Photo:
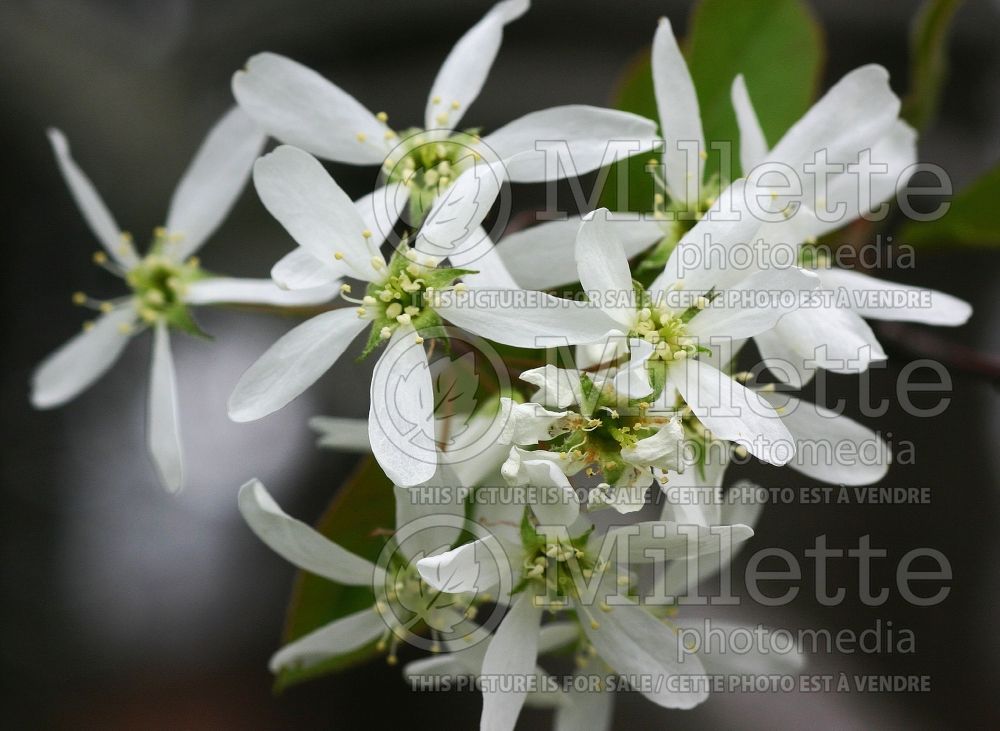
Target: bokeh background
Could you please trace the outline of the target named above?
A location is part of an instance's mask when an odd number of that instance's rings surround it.
[[[409,693],[396,670],[379,662],[273,697],[265,661],[277,645],[293,570],[254,539],[235,511],[236,488],[249,477],[260,476],[291,514],[314,520],[357,458],[315,450],[305,418],[321,413],[361,416],[367,411],[366,371],[346,359],[292,406],[258,423],[237,425],[226,418],[225,400],[243,369],[294,321],[252,312],[204,311],[199,318],[215,342],[175,339],[190,486],[175,498],[158,489],[144,451],[143,422],[149,339],[135,341],[109,376],[61,411],[34,412],[27,401],[31,367],[79,329],[83,313],[69,304],[72,291],[113,295],[114,280],[89,262],[96,245],[64,187],[44,136],[46,126],[60,126],[121,225],[140,239],[162,221],[169,195],[205,131],[230,103],[229,78],[251,53],[281,51],[317,69],[401,126],[418,122],[432,77],[454,41],[487,10],[488,2],[281,0],[162,1],[6,0],[0,7],[0,132],[4,162],[0,176],[3,228],[2,508],[0,512],[3,714],[8,728],[462,728],[478,723],[478,696]],[[863,630],[879,619],[916,632],[916,653],[811,657],[811,672],[930,674],[931,694],[720,695],[692,712],[666,712],[634,694],[619,697],[615,728],[734,726],[745,728],[986,727],[1000,725],[995,689],[1000,681],[998,492],[1000,412],[995,381],[953,370],[952,404],[934,420],[909,418],[896,405],[873,426],[916,445],[916,464],[894,467],[884,485],[930,487],[933,501],[922,506],[768,506],[753,547],[780,545],[798,556],[824,532],[832,546],[851,547],[866,533],[895,560],[912,547],[931,546],[949,557],[956,575],[949,600],[931,609],[911,608],[894,593],[886,606],[871,610],[857,602],[857,564],[833,565],[830,580],[853,598],[840,608],[822,608],[805,589],[790,606],[771,611],[746,605],[740,618],[776,626]],[[490,129],[531,110],[564,103],[609,104],[622,69],[650,40],[660,14],[684,29],[689,3],[663,0],[619,3],[538,1],[530,14],[508,27],[501,53],[481,97],[467,117]],[[921,159],[942,164],[960,187],[1000,160],[1000,2],[968,2],[957,18],[941,117],[921,142]],[[825,86],[862,62],[889,67],[897,93],[906,90],[906,38],[915,0],[857,3],[817,0],[811,4],[829,36]],[[952,292],[973,302],[976,314],[965,327],[933,334],[987,353],[1000,351],[999,260],[994,250],[955,250],[945,246],[918,252],[916,269],[893,276]],[[263,276],[292,243],[248,191],[201,257],[208,268],[236,275]],[[892,397],[896,374],[915,354],[907,336],[887,345],[894,359],[872,378],[874,395]],[[788,471],[749,465],[731,473],[773,487],[812,484]],[[332,165],[333,174],[350,193],[361,194],[373,183],[374,170]],[[542,203],[542,191],[523,185],[514,198],[525,210]],[[831,379],[831,395],[857,399],[854,379]],[[549,728],[546,713],[525,711],[524,728]],[[892,582],[892,571],[876,570],[875,578]],[[805,563],[804,588],[812,585],[811,567]]]

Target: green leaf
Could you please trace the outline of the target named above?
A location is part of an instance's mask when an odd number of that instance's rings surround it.
[[[768,143],[773,146],[795,121],[805,113],[815,98],[819,84],[825,53],[824,34],[805,3],[800,0],[702,0],[694,8],[689,30],[689,65],[699,100],[706,143],[732,141],[733,168],[738,168],[738,129],[730,97],[733,78],[742,73]],[[719,155],[709,147],[705,176],[719,171]]]
[[[944,216],[936,220],[927,222],[909,221],[900,231],[896,238],[896,242],[927,246],[954,246],[995,247],[1000,246],[1000,216],[996,215],[997,202],[1000,198],[1000,164],[962,191],[952,200],[950,208]]]
[[[688,63],[697,92],[709,157],[706,163],[706,178],[720,171],[719,154],[710,147],[712,142],[731,141],[734,178],[738,173],[738,130],[730,99],[731,84],[736,76],[742,72],[768,142],[773,145],[809,107],[815,98],[821,75],[825,51],[824,35],[805,3],[799,0],[701,0],[693,11],[688,40]],[[651,211],[654,191],[653,179],[646,167],[649,155],[639,155],[612,167],[602,195],[602,205],[618,210]],[[615,96],[615,107],[655,119],[657,115],[649,53],[646,48],[624,73]],[[628,200],[618,195],[619,179],[628,174]]]
[[[374,562],[385,543],[387,533],[394,527],[394,494],[392,485],[372,456],[364,458],[336,495],[316,526],[317,530],[346,549]],[[374,596],[370,587],[344,586],[301,570],[297,575],[290,600],[283,637],[286,644],[332,621],[374,605]],[[284,668],[275,679],[275,691],[280,692],[289,687],[366,661],[377,654],[373,642],[365,647],[302,669]]]
[[[902,117],[919,130],[925,129],[933,120],[939,105],[941,91],[947,72],[947,44],[949,32],[955,12],[963,0],[926,0],[911,27],[910,42],[910,90],[903,104]]]

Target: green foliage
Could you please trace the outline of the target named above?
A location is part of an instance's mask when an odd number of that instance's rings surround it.
[[[953,200],[949,211],[942,217],[934,221],[923,222],[911,221],[904,226],[896,237],[896,241],[923,246],[1000,246],[1000,218],[996,213],[997,202],[1000,198],[1000,166],[996,166],[957,195]]]
[[[942,87],[947,71],[947,44],[949,32],[955,12],[963,0],[928,0],[922,7],[912,26],[910,40],[910,90],[904,101],[902,116],[918,130],[925,130],[933,120],[939,104]]]
[[[371,456],[364,458],[338,492],[316,526],[317,530],[346,549],[374,562],[385,543],[385,534],[394,527],[394,487]],[[283,637],[284,642],[290,642],[330,622],[373,605],[375,600],[371,587],[341,585],[300,570],[297,576],[291,595]],[[363,648],[302,669],[289,668],[281,671],[275,680],[275,689],[278,693],[289,687],[366,661],[376,654],[374,641]]]

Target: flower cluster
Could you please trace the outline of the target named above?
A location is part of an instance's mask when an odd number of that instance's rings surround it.
[[[149,449],[164,487],[176,491],[184,484],[170,331],[201,335],[191,308],[221,302],[307,307],[312,316],[286,333],[242,374],[228,402],[233,421],[258,420],[290,403],[347,353],[374,360],[367,421],[321,416],[312,422],[325,446],[370,452],[394,488],[396,526],[376,562],[359,556],[283,512],[256,479],[239,492],[239,508],[252,530],[281,556],[304,570],[341,584],[372,589],[372,602],[286,645],[270,661],[274,672],[307,668],[368,648],[384,652],[393,665],[404,642],[432,652],[404,666],[407,677],[476,677],[483,690],[483,729],[512,729],[525,702],[556,709],[557,728],[607,728],[613,694],[576,683],[554,686],[538,657],[574,660],[576,676],[623,677],[658,706],[687,709],[705,700],[708,672],[745,672],[747,660],[684,652],[677,632],[692,620],[677,601],[684,588],[724,568],[752,533],[760,504],[723,498],[723,476],[735,456],[755,458],[837,484],[867,484],[883,477],[889,450],[869,428],[786,393],[806,385],[818,368],[856,374],[884,355],[865,317],[957,326],[971,315],[968,305],[953,297],[824,266],[810,253],[817,237],[864,214],[857,180],[845,174],[793,194],[759,171],[777,163],[803,176],[819,151],[842,166],[866,151],[883,166],[872,182],[870,204],[889,198],[916,157],[914,131],[899,119],[899,104],[881,67],[865,66],[843,77],[769,150],[742,77],[733,80],[732,103],[739,124],[742,178],[706,177],[698,100],[669,22],[662,20],[653,37],[652,70],[661,126],[633,114],[578,105],[533,112],[488,134],[458,125],[479,93],[500,45],[504,27],[528,11],[528,0],[503,0],[464,35],[447,58],[431,88],[422,126],[398,130],[319,74],[279,54],[257,54],[232,79],[237,105],[215,126],[183,178],[144,256],[118,227],[56,130],[49,135],[67,184],[103,249],[93,257],[131,290],[123,298],[99,302],[79,292],[72,299],[100,315],[39,367],[32,382],[32,400],[40,409],[61,405],[106,372],[129,340],[150,328],[154,341],[148,424]],[[561,140],[577,175],[605,166],[610,143],[631,140],[630,154],[660,154],[651,216],[603,210],[510,233],[495,243],[485,228],[497,201],[509,209],[509,182],[551,182],[568,168],[549,164],[539,141]],[[251,173],[256,194],[297,245],[260,281],[222,277],[203,270],[194,254],[222,220]],[[821,292],[839,289],[927,293],[931,307],[903,309],[826,305]],[[883,446],[876,464],[847,466],[810,460],[795,445],[810,439]],[[374,191],[353,201],[316,157],[379,169]],[[741,267],[713,255],[754,241],[795,246],[795,260],[781,262],[764,245]],[[799,667],[800,656],[754,656],[755,673]],[[752,339],[763,366],[746,372],[734,365]],[[845,210],[835,226],[817,213],[819,202]],[[280,144],[261,157],[267,136]],[[653,564],[654,583],[638,569]]]

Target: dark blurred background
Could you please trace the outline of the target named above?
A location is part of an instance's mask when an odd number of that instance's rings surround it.
[[[472,728],[478,721],[478,696],[410,693],[395,670],[380,662],[273,697],[265,660],[276,649],[293,570],[254,539],[235,511],[235,491],[248,477],[260,476],[290,513],[310,521],[317,517],[356,458],[316,451],[304,420],[317,413],[363,416],[367,410],[365,376],[348,358],[291,406],[259,423],[230,424],[224,403],[240,372],[293,321],[262,314],[202,310],[200,320],[215,343],[175,338],[189,486],[174,498],[158,488],[144,450],[143,425],[149,341],[140,337],[109,376],[61,411],[34,412],[27,401],[31,367],[79,329],[83,314],[69,303],[72,291],[114,294],[114,280],[89,262],[95,243],[59,177],[43,132],[48,125],[60,126],[122,227],[141,240],[162,221],[171,191],[206,130],[230,103],[229,77],[254,51],[281,51],[323,72],[374,110],[387,110],[398,128],[419,123],[429,84],[453,42],[489,8],[488,2],[282,0],[118,2],[107,0],[6,0],[0,7],[0,137],[5,147],[0,192],[4,213],[3,343],[2,673],[6,727],[99,728]],[[894,590],[888,604],[872,610],[857,602],[857,564],[831,565],[831,586],[846,586],[852,600],[837,608],[820,607],[806,588],[791,605],[774,611],[745,605],[738,618],[777,626],[864,630],[878,619],[916,632],[915,654],[813,656],[809,672],[930,674],[933,691],[926,694],[718,695],[693,712],[664,712],[635,694],[619,697],[615,728],[687,727],[998,727],[996,688],[1000,681],[998,492],[1000,412],[995,384],[955,371],[951,406],[939,419],[915,419],[894,407],[872,426],[915,444],[916,464],[894,466],[884,485],[930,487],[929,506],[769,505],[752,546],[780,545],[799,557],[823,533],[832,547],[854,547],[862,534],[889,551],[892,566],[908,549],[930,545],[949,557],[955,576],[949,599],[927,610],[905,604]],[[657,17],[666,14],[683,30],[689,9],[686,2],[541,2],[507,30],[497,64],[467,120],[490,129],[534,109],[573,102],[607,105],[622,69],[651,40]],[[961,187],[1000,159],[1000,2],[967,2],[957,20],[941,117],[921,142],[921,159],[942,164]],[[877,61],[890,69],[897,93],[907,89],[906,38],[915,0],[856,3],[816,1],[812,4],[828,35],[825,86],[859,64]],[[916,269],[892,275],[972,300],[976,312],[967,326],[934,334],[988,353],[1000,350],[999,258],[993,251],[940,249],[918,253]],[[292,244],[248,191],[202,257],[209,270],[260,277]],[[750,466],[732,470],[728,481],[748,476],[770,487],[813,484],[787,470]],[[915,354],[886,342],[894,360],[872,378],[874,396],[892,396],[896,375]],[[355,196],[371,188],[374,169],[333,166],[334,177]],[[856,379],[831,379],[831,394],[857,402]],[[543,202],[542,191],[523,185],[514,200],[526,209]],[[525,711],[524,727],[549,728],[546,713]],[[803,587],[812,586],[811,564],[804,563]],[[876,569],[875,578],[892,584],[892,571]]]

